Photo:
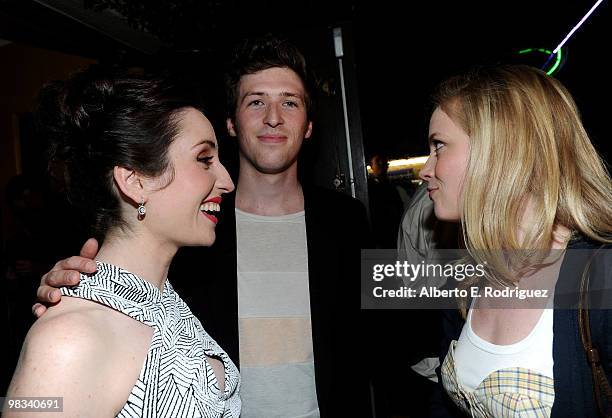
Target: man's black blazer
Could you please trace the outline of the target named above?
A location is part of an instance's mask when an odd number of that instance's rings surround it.
[[[304,187],[310,302],[317,397],[322,416],[370,416],[365,363],[373,354],[369,350],[367,338],[360,337],[360,250],[370,246],[369,224],[364,206],[357,200],[346,195],[321,188]],[[234,196],[224,197],[216,231],[217,239],[212,247],[182,248],[175,258],[169,276],[170,281],[209,333],[239,366],[236,226]]]

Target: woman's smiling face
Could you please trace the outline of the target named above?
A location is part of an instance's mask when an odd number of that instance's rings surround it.
[[[173,173],[172,180],[167,186],[153,192],[149,197],[145,221],[150,231],[162,241],[169,241],[178,247],[193,245],[212,245],[215,239],[215,229],[221,196],[232,191],[234,186],[227,171],[218,158],[218,145],[212,125],[202,113],[195,109],[190,108],[182,112],[178,133],[171,145],[168,153]]]

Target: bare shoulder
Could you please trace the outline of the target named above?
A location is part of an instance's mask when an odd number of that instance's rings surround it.
[[[64,398],[64,412],[71,412],[80,416],[93,416],[90,414],[115,415],[117,407],[128,395],[135,382],[142,363],[133,365],[131,372],[123,360],[134,357],[134,353],[138,354],[137,359],[143,360],[148,348],[146,337],[152,335],[149,328],[118,312],[93,302],[65,296],[60,304],[53,307],[31,327],[23,346],[18,365],[9,388],[9,396],[60,396]]]
[[[95,358],[108,355],[108,341],[104,342],[107,335],[106,325],[99,323],[103,315],[102,308],[91,302],[74,298],[65,298],[60,304],[49,309],[48,313],[34,323],[27,335],[23,348],[24,355],[35,356],[37,360],[51,360],[57,365],[67,365],[71,364],[78,366],[80,358]],[[27,356],[24,360],[31,360]]]

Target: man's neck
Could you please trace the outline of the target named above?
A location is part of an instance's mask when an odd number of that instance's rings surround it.
[[[259,172],[253,169],[248,169],[244,170],[241,168],[236,189],[236,208],[249,213],[265,216],[280,216],[299,212],[304,210],[304,199],[302,189],[297,177],[297,167],[293,166],[283,173],[271,174],[267,174]]]

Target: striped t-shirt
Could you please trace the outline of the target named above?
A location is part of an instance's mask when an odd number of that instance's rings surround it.
[[[263,417],[269,418],[276,417],[319,417],[319,412],[316,394],[311,324],[305,215],[304,211],[282,216],[263,216],[251,214],[236,209],[239,339],[240,343],[239,350],[242,381],[241,386],[242,418]]]

